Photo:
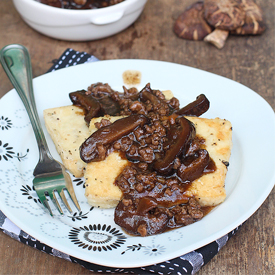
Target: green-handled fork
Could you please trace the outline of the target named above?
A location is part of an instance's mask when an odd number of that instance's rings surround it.
[[[72,183],[70,176],[66,171],[64,165],[53,159],[49,151],[37,112],[34,96],[32,82],[32,70],[30,58],[28,50],[22,45],[13,44],[5,47],[0,51],[0,61],[7,75],[21,99],[29,116],[35,135],[37,141],[39,152],[39,161],[33,172],[34,177],[33,181],[33,185],[40,200],[53,216],[53,213],[47,198],[49,196],[61,214],[63,214],[62,208],[61,208],[56,195],[58,193],[69,212],[72,212],[65,195],[66,189],[76,207],[80,210],[80,207],[76,198]]]

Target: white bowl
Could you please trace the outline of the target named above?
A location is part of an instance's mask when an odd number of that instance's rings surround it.
[[[35,30],[43,34],[57,39],[73,41],[83,41],[101,39],[115,34],[125,29],[133,23],[139,16],[143,10],[147,0],[126,0],[118,4],[104,8],[84,10],[71,10],[52,7],[38,2],[34,0],[13,0],[14,5],[17,10],[25,22]]]

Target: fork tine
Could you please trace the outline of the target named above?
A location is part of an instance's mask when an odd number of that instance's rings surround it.
[[[53,216],[53,213],[48,202],[48,198],[47,200],[44,189],[42,185],[39,185],[35,184],[38,180],[39,179],[34,179],[34,182],[33,180],[35,190],[39,198],[43,205],[47,208],[50,213],[51,216]]]
[[[64,168],[62,168],[62,172],[64,176],[66,185],[66,188],[70,197],[74,203],[76,207],[80,212],[81,210],[81,209],[75,194],[70,175],[68,174]]]
[[[49,210],[51,216],[53,216],[53,213],[51,209],[47,199],[43,201],[44,206]]]
[[[77,200],[75,193],[70,191],[67,189],[67,191],[70,197],[74,203],[75,207],[80,211],[81,211],[81,209]]]
[[[66,196],[65,198],[65,193],[63,188],[62,190],[59,194],[59,195],[61,198],[66,207],[71,214],[73,212],[69,204],[68,203]]]
[[[60,198],[70,213],[73,212],[69,204],[65,195],[65,190],[67,190],[69,196],[79,211],[81,210],[75,195],[70,175],[62,168],[62,173],[56,176],[44,178],[34,178],[33,183],[35,187],[36,192],[39,198],[44,205],[49,211],[52,217],[53,213],[48,202],[46,195],[47,193],[55,206],[58,210],[61,215],[65,215],[58,201],[57,196],[55,192],[57,192]]]
[[[50,196],[54,204],[62,216],[64,214],[62,210],[62,208],[61,208],[56,196],[55,191],[56,191],[58,190],[54,190],[50,193],[52,193],[52,197],[50,194]]]
[[[56,192],[60,193],[64,187],[64,179],[62,174],[57,176],[49,177],[37,177],[33,179],[33,184],[35,188],[35,190],[39,198],[44,205],[50,212],[51,216],[53,216],[53,213],[48,202],[46,195],[48,195],[59,212],[62,216],[64,214],[56,196],[55,192]]]

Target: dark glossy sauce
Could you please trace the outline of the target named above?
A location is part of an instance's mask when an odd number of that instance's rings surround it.
[[[203,94],[197,100],[180,110],[177,99],[166,100],[163,94],[157,90],[151,90],[149,83],[139,93],[135,90],[124,88],[124,94],[120,94],[112,90],[108,84],[97,83],[90,86],[88,92],[80,91],[69,94],[71,99],[75,105],[83,107],[86,112],[85,118],[88,124],[91,116],[116,115],[127,115],[113,123],[103,119],[95,126],[99,129],[89,137],[81,146],[80,153],[82,160],[86,162],[103,160],[110,152],[115,151],[119,152],[122,158],[126,159],[130,162],[116,179],[115,183],[123,193],[123,197],[116,208],[114,221],[130,234],[144,236],[157,234],[196,222],[205,216],[212,208],[201,207],[196,199],[187,195],[187,191],[193,181],[208,173],[216,171],[216,166],[205,148],[205,140],[197,136],[194,125],[185,117],[185,112],[199,115],[207,110],[209,103]]]

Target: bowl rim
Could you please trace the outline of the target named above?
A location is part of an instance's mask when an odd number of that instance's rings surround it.
[[[117,4],[110,6],[102,8],[96,9],[88,9],[78,10],[66,9],[54,7],[44,4],[41,3],[35,0],[12,0],[14,1],[18,1],[22,2],[23,1],[40,9],[44,9],[45,11],[63,14],[74,14],[72,15],[83,14],[81,15],[93,13],[95,14],[100,13],[111,12],[120,9],[125,9],[129,6],[142,1],[138,0],[126,0]],[[144,0],[145,3],[148,0]]]

